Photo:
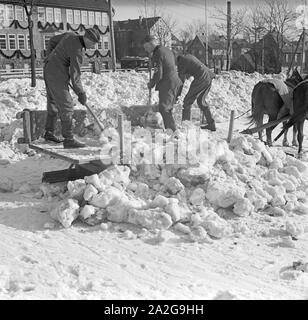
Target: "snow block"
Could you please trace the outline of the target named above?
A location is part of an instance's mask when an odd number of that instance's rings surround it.
[[[78,217],[79,213],[79,208],[78,201],[73,199],[68,199],[61,201],[52,211],[51,209],[50,215],[53,219],[59,221],[65,228],[69,228],[74,220]]]

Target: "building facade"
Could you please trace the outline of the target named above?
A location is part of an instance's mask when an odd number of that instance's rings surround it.
[[[32,13],[34,45],[36,53],[36,65],[40,68],[43,64],[49,39],[54,35],[65,32],[76,32],[81,35],[84,34],[85,28],[93,27],[98,29],[101,35],[101,40],[94,50],[87,50],[85,54],[84,65],[96,62],[103,68],[109,68],[111,65],[111,53],[109,19],[109,9],[107,1],[97,0],[81,0],[77,1],[71,0],[34,0],[33,15]],[[22,1],[18,0],[8,1],[0,0],[0,68],[28,68],[30,64],[30,50],[28,24],[27,16],[24,7],[21,5]]]
[[[160,44],[161,44],[172,49],[173,39],[172,34],[163,20],[159,17],[154,17],[144,18],[140,15],[139,19],[132,19],[121,21],[114,21],[115,46],[116,50],[116,56],[118,61],[121,61],[121,59],[128,56],[133,57],[146,57],[147,54],[142,45],[142,41],[147,34],[150,34],[156,37]]]

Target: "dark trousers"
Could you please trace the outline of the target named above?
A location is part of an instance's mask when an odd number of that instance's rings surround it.
[[[215,123],[211,113],[209,106],[206,101],[206,98],[210,90],[211,86],[211,81],[210,83],[202,78],[198,79],[194,79],[190,86],[189,90],[184,99],[182,115],[182,121],[191,120],[191,109],[192,105],[197,98],[197,103],[200,109],[205,116],[207,123],[210,124]]]
[[[69,139],[73,138],[73,134],[72,130],[73,126],[73,108],[74,106],[72,98],[69,92],[68,83],[61,81],[61,75],[57,78],[48,74],[48,70],[45,65],[44,72],[44,79],[46,88],[47,100],[47,117],[45,126],[45,130],[52,133],[54,132],[57,119],[58,115],[59,115],[61,121],[62,133],[63,137]]]
[[[165,128],[168,129],[168,128],[174,131],[176,130],[176,124],[172,113],[173,109],[173,106],[175,102],[182,84],[180,82],[179,85],[172,87],[174,88],[170,88],[167,86],[162,86],[159,90],[159,112],[161,113],[164,123]]]

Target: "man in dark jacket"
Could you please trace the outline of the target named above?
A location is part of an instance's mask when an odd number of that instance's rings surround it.
[[[64,148],[79,148],[86,146],[74,138],[72,130],[73,124],[73,111],[74,103],[69,91],[69,84],[71,79],[73,89],[78,96],[78,101],[83,105],[87,102],[87,97],[82,85],[80,77],[81,73],[80,69],[83,59],[84,49],[93,48],[100,38],[100,34],[95,28],[86,29],[84,36],[79,36],[78,34],[69,32],[54,36],[49,40],[47,51],[47,57],[45,61],[44,72],[44,78],[46,87],[47,99],[47,118],[45,126],[45,133],[44,137],[46,141],[52,141],[58,143],[63,142]],[[58,138],[54,134],[55,127],[58,113],[60,117],[64,141]]]
[[[143,44],[145,51],[152,55],[152,63],[155,71],[152,78],[148,84],[149,89],[155,88],[159,93],[159,112],[161,113],[164,123],[165,128],[168,129],[176,130],[176,125],[172,113],[173,106],[177,97],[182,84],[177,72],[175,58],[171,50],[165,47],[158,45],[155,38],[152,36],[147,35],[144,40]]]
[[[191,84],[189,90],[184,99],[182,115],[182,121],[191,120],[191,108],[193,103],[197,98],[197,103],[199,107],[206,119],[207,125],[201,124],[201,129],[207,129],[212,131],[216,131],[215,121],[212,116],[209,106],[205,100],[211,88],[212,80],[215,76],[215,74],[193,55],[187,54],[188,55],[178,56],[177,59],[178,70],[179,76],[183,82],[187,79],[193,75],[194,79]]]

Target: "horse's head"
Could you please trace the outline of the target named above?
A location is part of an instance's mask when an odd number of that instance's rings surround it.
[[[285,83],[290,86],[293,87],[294,87],[298,84],[304,80],[298,71],[297,68],[295,68],[292,73],[290,77],[286,79]]]

